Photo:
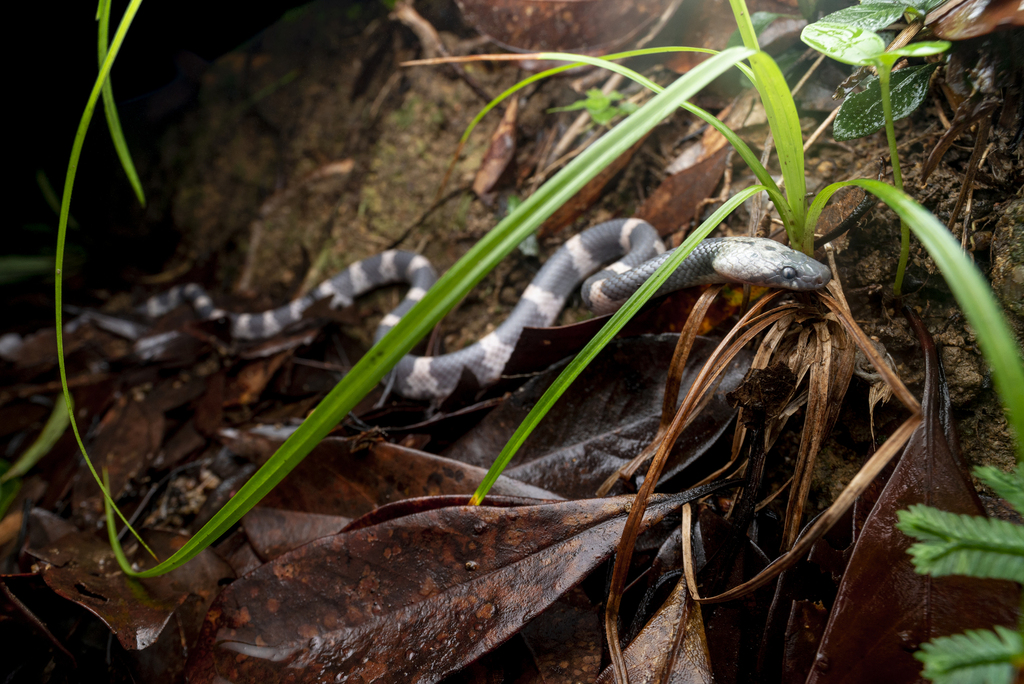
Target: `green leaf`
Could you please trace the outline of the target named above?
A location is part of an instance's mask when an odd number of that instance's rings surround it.
[[[839,24],[854,28],[860,28],[872,31],[884,28],[902,18],[907,6],[905,2],[872,2],[851,6],[825,16],[819,21],[830,24]]]
[[[880,81],[876,76],[865,80],[866,89],[862,92],[849,96],[844,102],[833,124],[833,136],[839,142],[867,136],[883,128],[885,123],[881,94]],[[892,74],[890,86],[893,119],[898,120],[909,115],[923,102],[927,95],[931,76],[938,64],[929,64],[902,69]]]
[[[1024,514],[1024,478],[1021,473],[1021,468],[1018,464],[1011,472],[1004,472],[992,466],[980,466],[974,469],[974,474],[995,491],[997,495],[1008,501],[1018,512]]]
[[[940,637],[924,643],[914,657],[925,664],[921,675],[938,684],[1010,684],[1015,674],[1014,662],[1020,662],[1024,657],[1024,637],[1019,633],[1002,626],[996,626],[995,631],[983,630],[970,630],[962,634]]]
[[[951,46],[950,41],[923,41],[911,43],[905,46],[891,50],[889,54],[906,57],[922,57],[940,54],[947,51]]]
[[[843,63],[861,66],[870,65],[885,51],[886,43],[882,38],[872,31],[847,25],[822,22],[816,22],[805,27],[801,33],[801,40],[807,45],[831,58]]]
[[[785,182],[785,191],[789,209],[788,217],[780,210],[793,247],[806,252],[813,247],[813,234],[805,232],[806,186],[802,133],[798,113],[784,76],[776,63],[767,53],[758,52],[750,56],[750,63],[756,77],[757,88],[774,138],[776,151]]]
[[[1024,583],[1024,525],[1017,525],[1005,520],[957,514],[918,504],[899,512],[896,528],[921,541],[908,549],[918,573],[935,576],[964,575],[982,578],[1004,579]]]

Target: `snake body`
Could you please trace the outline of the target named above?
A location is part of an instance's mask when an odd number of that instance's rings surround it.
[[[404,356],[394,370],[394,391],[409,399],[440,400],[452,393],[465,371],[471,372],[481,387],[497,382],[524,327],[545,327],[552,324],[571,293],[583,280],[582,299],[597,314],[609,313],[619,308],[669,255],[652,225],[638,219],[618,219],[599,224],[571,238],[543,265],[505,321],[479,341],[459,351],[434,357]],[[333,308],[349,307],[359,295],[386,284],[407,283],[411,286],[401,304],[381,321],[374,339],[379,340],[421,299],[436,280],[435,271],[424,257],[410,252],[390,250],[354,264],[301,297],[279,308],[256,314],[231,314],[215,307],[205,290],[197,284],[181,285],[149,299],[140,309],[153,319],[186,302],[192,305],[200,319],[229,317],[234,338],[259,339],[270,337],[302,319],[303,312],[315,303],[328,297]],[[769,239],[737,237],[704,239],[659,290],[658,295],[699,284],[732,282],[799,290],[818,290],[830,281],[831,273],[825,265]],[[616,262],[594,274],[600,265],[618,258]]]

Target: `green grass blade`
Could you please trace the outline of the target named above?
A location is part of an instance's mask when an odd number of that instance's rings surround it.
[[[813,231],[805,230],[806,184],[804,173],[804,159],[802,133],[795,103],[781,70],[772,58],[765,53],[759,52],[749,58],[757,79],[756,83],[772,133],[785,184],[785,191],[791,216],[789,221],[784,221],[792,247],[808,254],[813,254]]]
[[[782,202],[772,199],[782,218],[792,247],[808,254],[813,253],[813,231],[805,230],[805,204],[806,183],[804,175],[804,160],[802,136],[799,118],[792,95],[781,71],[773,59],[765,53],[758,51],[749,58],[754,76],[752,80],[760,95],[774,140],[785,184],[788,201]],[[759,50],[757,36],[748,10],[743,0],[729,0],[738,29],[745,46],[750,49]],[[769,184],[759,178],[768,188],[775,187],[774,183]]]
[[[585,368],[657,291],[660,287],[697,245],[737,207],[748,198],[763,190],[763,186],[758,185],[747,188],[733,196],[696,229],[606,323],[596,335],[563,371],[536,403],[511,437],[482,480],[471,500],[470,504],[480,504],[490,489],[521,446],[550,409]]]
[[[503,258],[591,179],[675,110],[679,102],[694,95],[712,80],[749,54],[750,50],[735,48],[714,56],[683,76],[588,148],[495,227],[446,273],[413,309],[363,357],[279,449],[224,506],[217,514],[170,558],[155,567],[140,573],[121,563],[122,570],[132,576],[145,577],[158,576],[182,565],[208,546],[231,527],[299,463],[417,342]],[[111,544],[117,546],[116,536],[111,535]]]
[[[1024,365],[1019,347],[988,284],[977,268],[964,254],[959,244],[932,214],[906,194],[887,184],[876,180],[857,179],[829,185],[818,194],[808,211],[807,225],[813,227],[827,201],[839,188],[854,185],[874,194],[896,212],[922,243],[943,274],[949,287],[977,336],[984,357],[991,369],[994,382],[1006,412],[1008,422],[1015,433],[1018,463],[1024,463]]]
[[[36,439],[7,471],[0,476],[0,483],[26,474],[41,458],[47,454],[64,433],[69,423],[69,413],[64,405],[58,402],[54,406],[48,419],[42,430]]]
[[[13,503],[21,487],[21,478],[4,479],[0,478],[0,520],[4,517],[11,504]],[[0,460],[0,475],[6,474],[9,465],[6,461]]]
[[[102,95],[105,115],[112,141],[121,164],[141,206],[146,206],[146,201],[143,189],[124,136],[113,95],[111,82],[109,76],[105,80],[102,87]],[[97,11],[98,29],[98,61],[101,66],[107,57],[109,28],[110,0],[100,0]]]
[[[73,404],[67,383],[66,367],[64,359],[62,315],[62,272],[67,229],[72,192],[83,145],[103,85],[108,77],[113,63],[122,45],[130,25],[141,5],[142,0],[131,0],[116,31],[108,53],[103,61],[79,123],[68,164],[60,209],[55,259],[55,317],[57,352],[60,377],[71,428],[92,475],[99,485],[105,500],[127,526],[127,521],[113,503],[85,449],[73,415]],[[153,554],[133,529],[134,535],[146,550]]]

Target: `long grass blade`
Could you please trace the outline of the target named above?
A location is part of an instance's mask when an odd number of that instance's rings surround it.
[[[141,5],[142,0],[131,0],[119,24],[107,54],[103,61],[79,123],[68,164],[59,217],[55,261],[55,318],[57,353],[60,377],[71,427],[91,473],[100,487],[106,505],[110,505],[127,526],[128,522],[112,501],[84,447],[73,413],[73,404],[67,382],[66,367],[64,359],[62,315],[62,272],[67,229],[72,192],[83,145],[103,85],[107,80],[113,63],[122,45],[130,25]],[[152,555],[152,551],[129,525],[132,532],[144,548]]]
[[[111,82],[109,76],[105,80],[102,87],[102,94],[105,116],[112,141],[119,159],[140,204],[146,207],[146,201],[143,188],[134,164],[123,133],[112,90]],[[108,52],[109,19],[110,13],[110,0],[100,0],[97,12],[98,28],[98,60],[101,66],[105,60]]]

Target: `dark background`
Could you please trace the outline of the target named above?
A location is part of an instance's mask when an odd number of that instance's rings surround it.
[[[2,255],[53,255],[58,218],[40,191],[35,175],[43,170],[57,195],[61,195],[71,149],[82,111],[98,70],[96,2],[24,3],[20,18],[12,19],[12,82],[7,101],[17,123],[9,139],[7,196],[9,209]],[[303,1],[246,2],[238,0],[168,2],[145,0],[136,15],[112,70],[112,82],[121,120],[136,164],[143,170],[163,130],[180,118],[193,99],[203,65],[243,44]],[[73,298],[75,278],[86,278],[91,286],[116,286],[124,259],[131,258],[145,271],[161,266],[157,253],[173,240],[169,231],[145,231],[142,211],[135,205],[131,189],[114,153],[100,101],[97,105],[83,151],[70,211],[82,227],[68,232],[68,296]],[[4,287],[7,303],[23,300],[30,291],[52,300],[52,277]],[[113,0],[109,34],[112,38],[128,2]]]

